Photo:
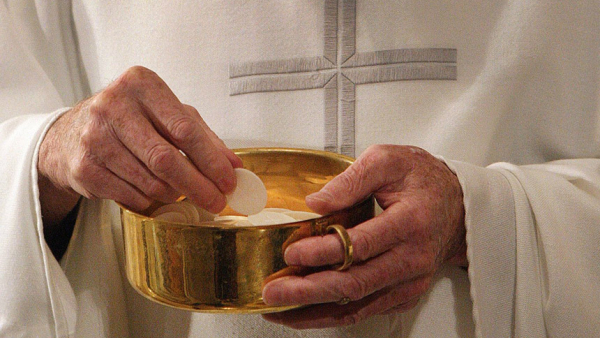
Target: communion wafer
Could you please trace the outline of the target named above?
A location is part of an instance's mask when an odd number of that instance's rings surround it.
[[[190,203],[184,202],[176,202],[178,203],[173,203],[162,206],[157,209],[152,213],[151,217],[157,217],[166,213],[178,213],[182,215],[184,219],[183,223],[195,224],[199,222],[199,215],[197,210]]]
[[[297,221],[301,221],[318,218],[322,216],[316,213],[303,211],[297,211],[287,210],[282,212],[285,215],[290,216],[297,220]]]
[[[153,219],[159,220],[176,223],[187,223],[187,219],[185,215],[184,214],[179,212],[169,211],[170,212],[166,212],[156,215]]]
[[[284,214],[280,212],[275,212],[263,211],[253,215],[248,216],[248,221],[253,225],[269,225],[289,223],[296,222],[297,220],[290,216]]]
[[[185,207],[181,207],[179,203],[170,203],[162,206],[155,210],[150,216],[154,218],[164,220],[168,220],[172,222],[179,222],[186,223],[194,220],[198,216],[193,214],[194,212]],[[176,217],[171,214],[179,214],[180,216]],[[166,214],[170,214],[166,216],[162,216]],[[176,221],[173,219],[179,219]],[[168,217],[169,219],[164,218]]]
[[[156,219],[174,222],[198,225],[203,222],[214,220],[215,215],[201,208],[186,200],[183,201],[164,205],[155,210],[150,216]]]
[[[215,222],[232,225],[239,226],[251,226],[254,224],[252,224],[248,221],[248,217],[244,216],[216,216],[214,219]]]
[[[178,203],[185,207],[192,216],[193,220],[192,224],[196,224],[197,225],[203,222],[211,221],[215,218],[216,214],[211,213],[204,209],[197,206],[188,200],[183,201]]]
[[[266,189],[261,179],[257,175],[250,171],[242,168],[236,168],[235,170],[237,181],[237,186],[233,193],[227,196],[228,205],[238,213],[246,215],[251,215],[259,213],[266,206],[267,200],[267,194]]]
[[[265,208],[262,211],[274,212],[278,212],[283,213],[291,211],[290,209],[282,208]]]

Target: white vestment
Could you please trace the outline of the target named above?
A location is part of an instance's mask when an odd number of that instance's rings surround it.
[[[58,1],[10,0],[0,3],[0,184],[0,337],[549,337],[590,337],[600,335],[600,51],[600,3],[590,0],[573,2],[537,0],[507,1],[261,0],[152,1],[109,1],[87,0]],[[83,201],[67,253],[58,263],[45,245],[37,181],[37,152],[44,133],[65,109],[102,88],[133,64],[157,71],[182,101],[195,107],[214,131],[232,147],[270,145],[325,149],[357,156],[372,143],[413,144],[444,158],[460,179],[465,199],[469,270],[444,266],[429,293],[408,313],[373,317],[351,327],[298,331],[267,322],[257,315],[227,315],[184,312],[152,303],[133,291],[123,274],[123,251],[118,209],[111,201]]]

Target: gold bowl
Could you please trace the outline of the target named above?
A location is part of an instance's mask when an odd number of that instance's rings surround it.
[[[158,220],[144,215],[150,215],[153,210],[148,210],[141,214],[121,208],[125,250],[126,271],[129,282],[140,294],[158,303],[189,311],[224,313],[263,313],[289,310],[300,306],[268,306],[262,300],[262,288],[267,281],[288,274],[306,274],[315,270],[285,265],[282,253],[290,243],[305,237],[325,235],[328,226],[336,224],[349,228],[374,217],[374,202],[372,197],[352,207],[314,219],[291,223],[263,226],[237,226],[216,222],[205,222],[200,225],[182,224]],[[254,172],[262,179],[267,189],[267,207],[304,211],[310,211],[304,201],[305,196],[321,189],[325,184],[352,164],[352,158],[328,152],[302,149],[276,148],[249,148],[236,150],[236,154],[242,159],[245,168]],[[220,215],[235,215],[230,209],[225,209]]]

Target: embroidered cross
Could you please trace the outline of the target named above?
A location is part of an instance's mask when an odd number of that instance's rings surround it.
[[[230,95],[237,95],[262,92],[302,90],[324,88],[325,132],[325,150],[337,152],[350,156],[355,156],[355,85],[410,80],[456,80],[457,76],[456,62],[457,58],[457,49],[441,48],[401,49],[356,53],[356,0],[330,0],[325,0],[324,11],[324,51],[322,56],[240,63],[230,65]],[[341,146],[338,139],[338,114],[341,121]],[[338,13],[342,13],[338,24]]]

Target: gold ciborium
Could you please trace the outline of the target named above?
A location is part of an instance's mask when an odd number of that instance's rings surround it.
[[[312,271],[303,268],[286,266],[283,257],[283,250],[292,242],[310,236],[323,236],[330,225],[339,225],[349,228],[374,217],[374,200],[370,198],[350,208],[311,220],[264,226],[237,226],[220,222],[205,222],[200,225],[183,224],[157,220],[145,215],[150,215],[153,210],[139,214],[121,207],[125,251],[126,271],[129,282],[140,294],[159,303],[181,309],[203,312],[230,313],[263,313],[289,310],[299,306],[267,306],[262,300],[262,288],[266,281],[287,274],[306,274]],[[245,168],[257,174],[265,184],[268,194],[267,207],[310,212],[304,201],[305,196],[321,189],[325,184],[352,164],[352,158],[328,152],[302,149],[276,148],[249,148],[236,150],[236,154],[242,159]],[[236,215],[229,209],[225,209],[220,215]]]

